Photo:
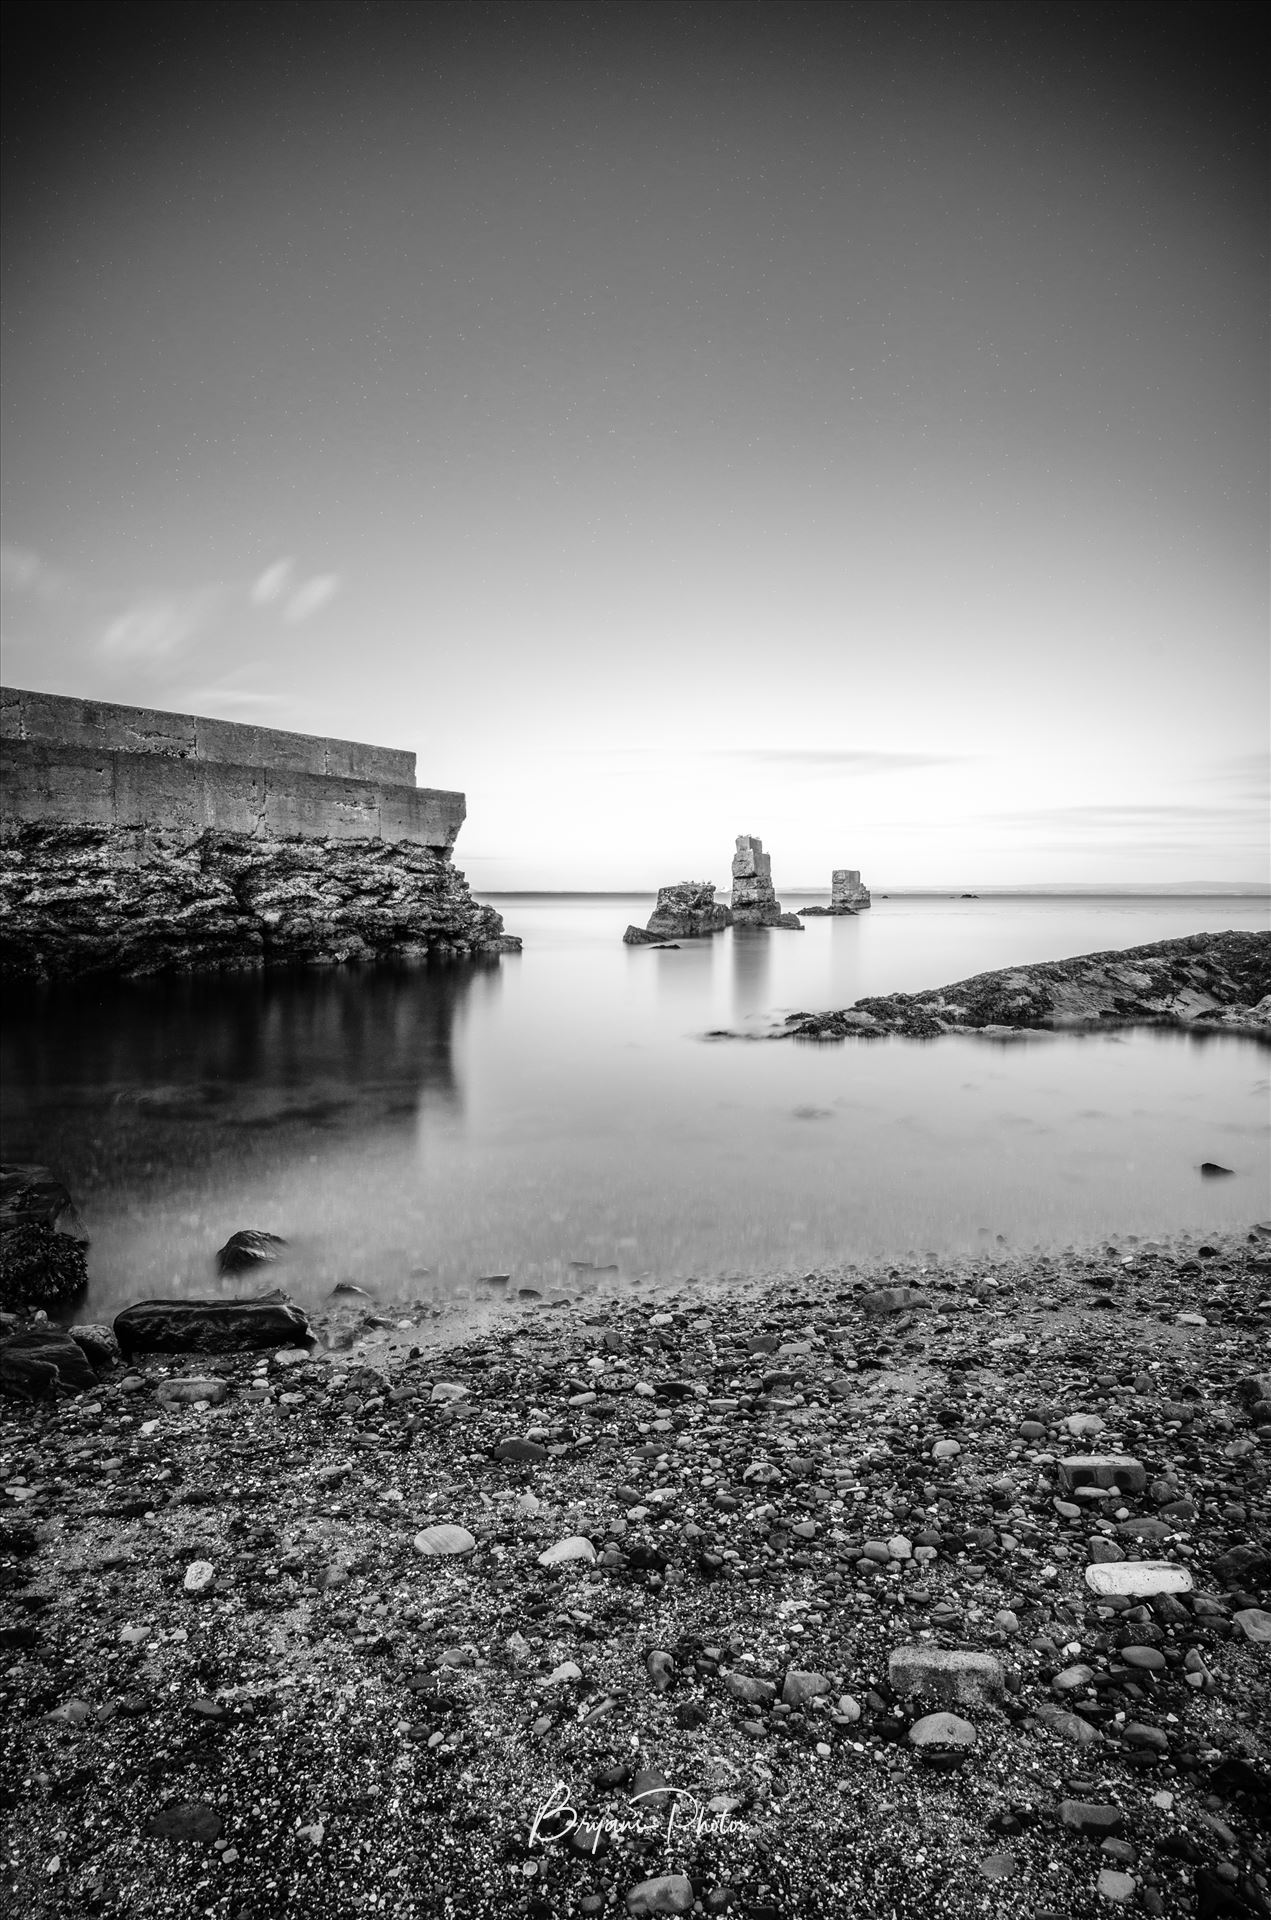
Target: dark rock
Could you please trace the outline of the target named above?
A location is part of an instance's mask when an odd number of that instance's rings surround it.
[[[36,1399],[62,1391],[78,1392],[97,1386],[96,1376],[81,1346],[64,1331],[51,1327],[32,1330],[5,1341],[0,1348],[0,1389],[21,1398]]]
[[[286,1242],[282,1237],[265,1231],[248,1229],[236,1231],[216,1253],[217,1272],[223,1275],[240,1273],[277,1260]]]
[[[493,1449],[493,1454],[496,1459],[508,1461],[537,1464],[546,1461],[549,1457],[546,1447],[536,1442],[516,1436],[511,1436],[498,1442]]]
[[[106,1370],[114,1366],[120,1358],[120,1348],[113,1331],[109,1326],[94,1324],[75,1324],[69,1330],[70,1336],[81,1348],[92,1366],[99,1371]]]
[[[0,1308],[11,1311],[27,1308],[53,1309],[77,1298],[86,1288],[88,1279],[85,1246],[44,1223],[30,1222],[12,1227],[0,1235]]]
[[[15,1310],[27,1307],[52,1308],[76,1297],[87,1285],[86,1248],[89,1240],[65,1186],[45,1166],[11,1163],[0,1168],[0,1309]]]
[[[188,1801],[166,1807],[152,1815],[146,1823],[145,1831],[148,1836],[208,1844],[218,1837],[222,1824],[222,1818],[218,1811],[208,1803],[199,1801]]]
[[[114,1331],[125,1358],[137,1352],[241,1352],[264,1348],[308,1344],[312,1338],[306,1315],[278,1290],[246,1300],[152,1300],[134,1303],[115,1318]]]
[[[1234,1170],[1220,1164],[1206,1161],[1200,1164],[1199,1171],[1203,1177],[1216,1177],[1232,1175]]]
[[[624,943],[632,946],[643,945],[656,945],[661,944],[659,935],[633,925],[629,924],[623,936]]]
[[[16,1226],[34,1223],[53,1228],[70,1239],[87,1244],[88,1238],[66,1188],[46,1167],[27,1164],[8,1164],[0,1167],[0,1234]]]

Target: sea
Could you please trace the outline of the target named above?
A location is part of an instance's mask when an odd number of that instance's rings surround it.
[[[787,1013],[847,1006],[864,995],[937,987],[989,969],[1270,922],[1268,900],[1255,896],[947,894],[888,894],[854,918],[809,918],[803,931],[735,929],[664,951],[624,946],[623,929],[648,920],[651,895],[487,895],[525,945],[520,955],[399,970],[348,968],[48,991],[25,1000],[5,1024],[0,1101],[5,1160],[49,1165],[70,1189],[90,1238],[90,1294],[78,1317],[100,1320],[136,1298],[250,1289],[250,1282],[216,1281],[215,1251],[236,1229],[268,1230],[288,1243],[279,1276],[295,1299],[317,1307],[342,1283],[362,1288],[389,1308],[477,1320],[492,1297],[549,1304],[638,1285],[658,1289],[836,1267],[1237,1230],[1271,1217],[1271,1048],[1239,1034],[1141,1030],[1025,1037],[849,1040],[836,1046],[776,1037]],[[827,903],[828,895],[785,895],[786,907]],[[1202,1177],[1204,1161],[1231,1171]]]

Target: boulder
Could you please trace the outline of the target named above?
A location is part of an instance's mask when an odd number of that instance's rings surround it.
[[[217,1273],[224,1275],[254,1270],[260,1266],[277,1260],[286,1242],[280,1236],[260,1230],[241,1230],[234,1233],[216,1253]]]
[[[629,923],[623,936],[624,944],[635,946],[644,945],[658,945],[662,943],[658,935]]]
[[[6,1340],[0,1348],[0,1389],[21,1398],[37,1399],[63,1392],[79,1392],[97,1386],[96,1375],[83,1349],[69,1334],[55,1327],[39,1327]]]
[[[306,1315],[279,1290],[242,1300],[155,1299],[135,1303],[116,1316],[113,1329],[125,1358],[137,1352],[240,1352],[276,1347],[293,1347],[312,1338]]]

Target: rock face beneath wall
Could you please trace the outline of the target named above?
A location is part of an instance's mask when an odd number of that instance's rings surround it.
[[[852,869],[834,869],[832,873],[832,888],[831,911],[837,913],[852,913],[871,907],[871,897],[868,889],[862,884],[860,870]]]
[[[730,909],[716,903],[714,883],[702,881],[686,881],[659,888],[655,909],[644,931],[630,926],[623,938],[626,944],[652,944],[668,940],[712,934],[728,926],[731,920]]]
[[[782,907],[775,895],[772,881],[770,856],[764,852],[760,838],[748,835],[739,835],[736,840],[736,850],[732,864],[732,918],[735,925],[774,926],[782,921]]]
[[[266,838],[226,832],[29,823],[0,837],[0,979],[38,981],[112,975],[127,978],[285,965],[468,956],[519,950],[520,941],[505,935],[500,914],[472,899],[464,876],[440,850],[407,842]]]

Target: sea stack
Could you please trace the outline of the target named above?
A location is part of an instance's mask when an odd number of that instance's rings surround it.
[[[736,840],[736,850],[732,863],[732,916],[734,925],[773,926],[782,921],[782,907],[775,894],[771,878],[771,861],[757,836],[739,835]]]
[[[832,913],[854,913],[871,906],[871,897],[868,889],[862,884],[860,870],[852,869],[834,869],[832,873],[832,888],[831,909]]]

